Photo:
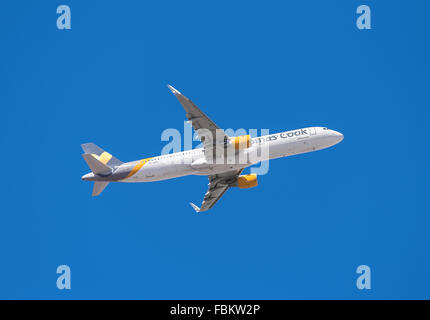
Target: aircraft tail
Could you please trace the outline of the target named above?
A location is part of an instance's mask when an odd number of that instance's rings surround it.
[[[85,154],[90,154],[92,155],[101,162],[111,168],[123,164],[123,162],[119,160],[112,155],[96,145],[97,144],[91,143],[85,143],[87,144],[82,144],[81,146]]]
[[[114,167],[122,164],[122,162],[116,158],[93,143],[87,143],[81,145],[84,152],[85,152],[82,156],[91,170],[93,174],[97,175],[106,176],[112,173]],[[109,181],[95,181],[93,189],[92,196],[98,196],[106,187],[109,183]]]
[[[112,168],[108,166],[97,158],[95,155],[91,154],[83,154],[82,156],[93,173],[99,175],[108,175],[112,172]]]

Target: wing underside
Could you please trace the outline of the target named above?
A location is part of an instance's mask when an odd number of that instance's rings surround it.
[[[226,145],[229,138],[222,129],[221,129],[204,113],[190,100],[172,86],[168,85],[168,87],[179,101],[186,112],[186,116],[192,125],[204,147],[204,152],[207,160],[214,159],[219,154],[224,156],[224,152],[220,153],[218,151],[225,148]],[[196,212],[202,212],[211,209],[223,195],[237,180],[243,169],[240,169],[219,174],[209,175],[209,188],[205,195],[200,208],[191,202],[190,204]]]
[[[196,212],[203,212],[211,209],[224,194],[237,180],[237,177],[242,173],[243,169],[239,170],[231,171],[219,174],[213,175],[208,176],[209,180],[209,187],[207,192],[205,195],[200,208],[191,202],[190,204]]]
[[[216,152],[216,148],[223,147],[226,142],[228,138],[224,131],[220,128],[203,112],[189,99],[173,87],[168,84],[168,87],[179,101],[185,110],[187,120],[190,121],[199,138],[202,142],[205,149],[205,154],[210,154],[214,155]]]

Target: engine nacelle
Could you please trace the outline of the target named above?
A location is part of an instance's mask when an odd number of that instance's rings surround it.
[[[258,185],[257,176],[256,174],[249,174],[247,175],[240,175],[237,180],[237,186],[242,189],[245,188],[250,188],[255,187]]]
[[[249,148],[251,144],[251,139],[250,135],[242,135],[244,136],[234,137],[230,139],[230,143],[234,148],[234,149],[238,150],[242,149]]]

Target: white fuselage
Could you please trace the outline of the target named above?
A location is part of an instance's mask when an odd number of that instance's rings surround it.
[[[123,168],[133,172],[126,177],[118,182],[147,182],[164,180],[189,175],[211,175],[245,168],[256,164],[262,161],[315,151],[330,147],[340,142],[343,138],[342,134],[333,130],[321,127],[311,127],[252,138],[250,147],[236,152],[236,157],[226,163],[221,163],[214,161],[216,163],[208,163],[203,147],[182,152],[167,154],[143,160],[130,162],[122,165]]]

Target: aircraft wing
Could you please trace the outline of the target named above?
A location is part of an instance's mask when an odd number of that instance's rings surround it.
[[[209,180],[209,188],[207,192],[204,197],[202,204],[200,208],[193,203],[190,204],[196,212],[201,212],[206,211],[212,208],[228,189],[232,184],[236,182],[238,177],[244,169],[240,169],[219,174],[213,175],[208,176]]]
[[[213,149],[220,145],[224,146],[224,143],[227,141],[228,137],[222,129],[221,129],[205,114],[189,99],[182,94],[172,86],[168,85],[168,87],[179,101],[185,110],[188,121],[191,121],[193,127],[202,142],[205,149],[205,154],[209,149]],[[210,132],[210,135],[206,134]]]

